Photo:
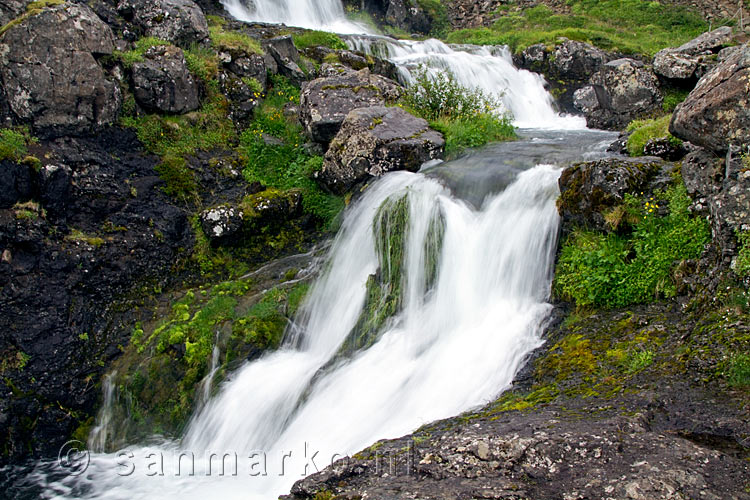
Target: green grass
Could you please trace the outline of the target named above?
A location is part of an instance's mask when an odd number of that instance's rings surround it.
[[[125,68],[131,68],[136,63],[143,62],[145,52],[155,46],[163,46],[172,45],[167,41],[153,37],[143,37],[135,42],[133,49],[126,51],[114,51],[113,57],[121,62]]]
[[[304,210],[315,216],[325,224],[332,222],[344,206],[343,198],[326,193],[312,180],[311,175],[322,166],[322,157],[308,155],[302,146],[306,142],[301,125],[294,119],[284,115],[284,106],[290,103],[299,104],[299,90],[282,77],[272,77],[273,86],[262,105],[255,111],[255,118],[249,127],[241,134],[239,151],[244,165],[244,175],[248,182],[257,181],[268,187],[284,190],[298,189],[302,192]],[[278,139],[280,144],[267,143],[263,136]]]
[[[737,232],[737,238],[739,249],[734,265],[734,270],[737,275],[744,278],[750,277],[750,231],[746,231],[742,232]]]
[[[218,75],[219,62],[216,54],[213,50],[194,44],[191,47],[183,51],[185,59],[186,65],[191,73],[204,82],[208,83],[216,79]]]
[[[243,51],[248,54],[263,54],[262,48],[259,42],[253,38],[240,32],[232,31],[225,31],[221,25],[213,25],[209,27],[209,32],[212,44],[216,49]]]
[[[626,53],[652,56],[664,47],[677,46],[697,36],[708,29],[708,23],[696,13],[684,8],[647,0],[572,0],[568,2],[572,12],[568,15],[556,14],[549,8],[542,5],[520,11],[510,12],[498,19],[491,27],[459,30],[448,35],[447,40],[454,43],[501,44],[508,45],[516,52],[536,43],[554,44],[561,37],[590,43],[604,49]]]
[[[302,33],[296,33],[292,35],[292,37],[295,45],[299,50],[315,46],[321,46],[336,50],[343,50],[347,49],[347,45],[343,42],[339,36],[335,34],[321,31],[306,31]]]
[[[0,161],[10,160],[8,161],[21,162],[25,158],[28,152],[28,146],[36,142],[36,139],[31,136],[27,128],[2,128],[0,131]]]
[[[710,228],[704,219],[691,217],[688,208],[690,202],[681,179],[665,193],[656,197],[663,198],[669,208],[667,215],[660,215],[660,201],[652,199],[644,200],[628,196],[626,204],[632,218],[638,220],[629,235],[614,234],[603,234],[582,230],[575,230],[562,247],[556,272],[555,291],[562,298],[572,300],[579,306],[622,307],[634,304],[651,302],[660,296],[672,297],[677,293],[671,274],[676,262],[699,257],[710,238]]]
[[[654,139],[667,138],[673,144],[677,145],[682,144],[682,141],[673,136],[669,132],[669,125],[671,118],[671,114],[657,119],[653,119],[635,120],[628,125],[627,129],[631,134],[628,139],[627,144],[627,150],[631,156],[643,156],[645,146],[649,140]]]
[[[488,113],[479,113],[472,117],[452,119],[448,118],[440,118],[430,122],[430,126],[444,135],[446,142],[445,153],[449,158],[465,149],[479,147],[491,142],[498,142],[516,139],[515,130],[509,118],[501,117]]]
[[[736,354],[730,359],[726,372],[729,385],[735,387],[750,387],[750,355],[742,353]]]
[[[670,88],[664,90],[664,98],[662,106],[663,110],[668,113],[673,113],[677,106],[681,103],[686,99],[690,92],[689,90],[685,90]]]

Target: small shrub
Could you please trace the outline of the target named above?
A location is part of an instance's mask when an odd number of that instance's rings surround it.
[[[641,200],[629,197],[629,205],[633,218],[638,220],[629,235],[595,233],[577,229],[562,246],[555,279],[555,290],[561,297],[574,300],[579,306],[623,307],[633,304],[651,302],[658,296],[671,297],[677,293],[671,277],[671,272],[676,262],[699,257],[710,238],[710,230],[707,222],[700,218],[691,217],[688,208],[690,200],[680,179],[664,196],[669,204],[669,213],[664,216],[659,216],[659,203],[651,200]]]
[[[35,140],[30,137],[27,129],[6,129],[0,129],[0,161],[9,160],[9,161],[20,162],[27,155],[27,146]]]
[[[627,130],[632,132],[627,143],[627,150],[631,156],[642,156],[644,153],[644,149],[647,142],[652,139],[657,139],[667,137],[671,143],[678,145],[683,142],[673,136],[669,132],[669,125],[671,118],[671,114],[661,118],[655,119],[635,120],[628,125]]]
[[[625,361],[625,368],[626,372],[632,374],[637,373],[648,367],[653,363],[654,353],[650,350],[640,350],[629,353]]]
[[[736,354],[730,359],[726,373],[727,379],[729,384],[734,387],[750,387],[750,355],[744,354]]]
[[[348,48],[341,38],[337,34],[321,31],[306,31],[303,33],[296,33],[292,35],[292,37],[295,45],[299,50],[315,46],[321,46],[336,50],[344,50]]]

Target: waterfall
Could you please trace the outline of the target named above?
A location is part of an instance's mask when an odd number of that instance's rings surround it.
[[[114,383],[117,375],[117,371],[113,371],[105,376],[102,382],[103,402],[102,407],[97,416],[97,424],[92,430],[87,443],[88,448],[94,451],[99,452],[104,451],[107,441],[112,429],[110,428],[113,414],[113,404],[116,387]]]
[[[370,30],[365,26],[347,19],[340,0],[222,0],[221,3],[230,15],[239,20],[249,22],[259,22],[279,24],[340,33],[366,33]]]

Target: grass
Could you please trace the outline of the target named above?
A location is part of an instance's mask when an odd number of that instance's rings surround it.
[[[322,158],[308,154],[303,147],[305,140],[302,128],[295,118],[286,116],[283,111],[286,104],[299,104],[299,90],[282,77],[271,78],[273,86],[262,105],[255,111],[255,118],[249,127],[241,134],[239,151],[244,165],[244,175],[248,182],[259,182],[268,187],[284,190],[298,189],[302,192],[303,207],[306,212],[315,216],[325,224],[330,224],[344,207],[343,198],[325,193],[311,178],[312,173],[322,167]]]
[[[155,46],[164,46],[171,45],[169,42],[155,37],[144,37],[137,40],[134,45],[133,49],[126,51],[113,51],[113,57],[121,62],[125,68],[131,68],[136,63],[143,62],[145,52]]]
[[[447,40],[454,43],[497,44],[507,45],[516,53],[531,45],[539,43],[554,44],[561,37],[590,43],[603,49],[632,54],[640,54],[651,56],[663,48],[679,45],[697,36],[708,29],[708,24],[700,15],[688,9],[648,0],[572,0],[568,2],[571,14],[557,14],[548,7],[541,5],[520,11],[508,12],[497,20],[491,27],[458,30],[448,35]]]
[[[510,140],[516,137],[514,129],[509,116],[498,116],[494,110],[499,107],[499,102],[479,89],[471,89],[460,84],[450,72],[445,72],[432,76],[420,69],[416,76],[415,83],[408,88],[399,105],[416,115],[428,120],[431,127],[444,134],[446,141],[446,155],[455,154],[469,147],[478,147],[494,141]]]
[[[669,124],[671,119],[671,115],[667,115],[660,118],[654,119],[635,120],[628,125],[627,129],[631,134],[628,139],[627,144],[627,150],[631,156],[643,156],[645,146],[649,140],[654,139],[667,138],[672,143],[676,145],[682,144],[682,141],[673,136],[669,132]]]
[[[651,302],[660,296],[672,297],[677,293],[671,274],[676,262],[699,257],[710,238],[710,228],[704,219],[691,217],[688,208],[690,202],[681,179],[665,193],[657,193],[657,199],[662,198],[668,203],[668,213],[660,215],[660,201],[652,199],[641,199],[630,196],[626,198],[627,210],[637,222],[628,234],[603,234],[582,230],[575,230],[562,247],[556,272],[555,289],[560,297],[574,301],[579,306],[622,307],[634,304]]]
[[[430,34],[435,37],[441,37],[446,35],[450,31],[451,27],[448,17],[447,10],[442,0],[417,0],[417,3],[422,10],[425,11],[432,21],[432,24]]]
[[[20,162],[24,160],[28,152],[28,146],[36,142],[36,139],[31,136],[28,128],[0,128],[0,161],[7,161]]]
[[[745,231],[736,233],[739,249],[734,265],[734,270],[737,275],[743,278],[750,277],[750,231]]]
[[[232,31],[225,31],[221,25],[216,24],[209,27],[209,33],[212,44],[216,49],[223,50],[231,50],[242,51],[248,54],[263,54],[262,48],[259,42],[253,38],[240,32]]]
[[[302,33],[296,33],[292,35],[293,40],[296,47],[301,50],[307,48],[315,46],[322,46],[337,50],[343,50],[347,49],[347,45],[343,42],[339,36],[335,34],[322,31],[306,31]]]
[[[733,387],[750,387],[750,355],[742,353],[733,355],[730,360],[726,371],[726,375],[729,385]]]
[[[685,90],[670,88],[664,89],[664,98],[662,106],[663,110],[667,113],[673,113],[677,106],[681,103],[686,99],[690,92],[689,90]]]

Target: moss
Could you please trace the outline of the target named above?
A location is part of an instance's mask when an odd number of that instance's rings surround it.
[[[217,24],[209,27],[209,32],[212,44],[216,49],[223,50],[232,50],[244,52],[249,55],[256,54],[262,55],[263,51],[259,42],[253,38],[240,32],[234,31],[225,31],[221,25]]]
[[[196,44],[194,44],[184,51],[185,62],[190,72],[205,83],[209,83],[213,81],[217,78],[218,74],[219,63],[217,54],[212,50],[206,48]]]
[[[153,37],[143,37],[136,41],[133,49],[126,51],[114,51],[113,54],[114,59],[118,60],[127,68],[131,68],[136,63],[143,62],[145,53],[151,48],[155,46],[165,46],[172,45],[167,41]]]
[[[65,240],[78,243],[84,243],[93,247],[98,248],[105,244],[105,240],[100,237],[87,234],[78,229],[73,228],[67,236],[65,236]]]
[[[750,231],[738,231],[736,235],[739,246],[736,259],[735,258],[733,269],[737,275],[743,278],[750,277]]]
[[[657,119],[635,120],[628,125],[627,129],[631,134],[628,139],[627,144],[628,153],[632,156],[642,156],[644,153],[644,149],[647,142],[652,139],[668,138],[669,142],[675,145],[682,144],[682,141],[676,138],[669,133],[669,125],[671,118],[671,114]]]
[[[346,50],[348,47],[338,35],[328,32],[311,30],[298,33],[294,33],[292,36],[295,46],[300,50],[311,47],[320,46],[336,50]]]
[[[167,195],[186,203],[191,203],[195,204],[198,200],[198,185],[194,172],[187,166],[187,162],[183,157],[170,155],[164,157],[161,163],[154,168],[164,183],[161,189]]]
[[[28,128],[23,127],[21,128],[0,128],[0,161],[9,161],[18,162],[25,161],[25,157],[28,152],[28,146],[34,144],[38,141],[31,136]],[[29,163],[33,163],[30,158],[29,156]]]
[[[673,88],[669,88],[664,91],[664,97],[662,107],[665,112],[669,113],[673,113],[677,106],[681,103],[686,99],[690,92],[689,90],[677,89]]]
[[[29,355],[20,350],[14,348],[10,348],[2,352],[2,356],[0,359],[0,375],[12,370],[23,370],[26,366],[31,358]]]

